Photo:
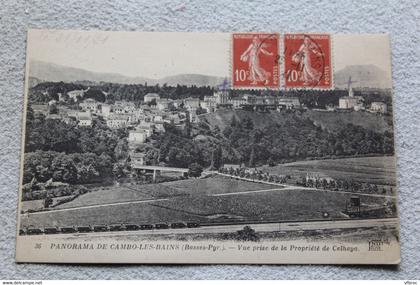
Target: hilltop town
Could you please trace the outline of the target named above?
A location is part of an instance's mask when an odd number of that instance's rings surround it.
[[[59,121],[82,128],[93,128],[95,120],[102,120],[109,129],[116,130],[121,129],[126,131],[125,138],[128,143],[128,155],[131,165],[143,165],[151,163],[145,161],[146,149],[144,145],[150,143],[152,134],[158,135],[165,132],[165,127],[170,125],[180,131],[184,131],[187,125],[200,123],[202,116],[213,113],[230,111],[265,112],[301,111],[309,109],[317,110],[321,112],[368,112],[383,115],[387,114],[387,103],[373,101],[369,105],[365,104],[363,96],[355,96],[350,84],[346,96],[341,96],[337,105],[327,104],[324,109],[311,108],[302,103],[299,97],[250,94],[242,92],[236,95],[231,90],[225,89],[215,90],[213,95],[206,95],[199,97],[190,97],[179,99],[163,98],[157,93],[147,93],[140,102],[136,101],[120,100],[109,102],[105,100],[97,100],[85,97],[90,88],[69,91],[65,94],[58,93],[57,100],[51,100],[43,104],[35,103],[29,104],[35,115],[40,114],[47,119]]]

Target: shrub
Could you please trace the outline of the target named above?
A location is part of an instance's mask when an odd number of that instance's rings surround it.
[[[188,174],[191,177],[197,177],[201,176],[201,174],[203,170],[202,166],[196,163],[192,163],[189,167]]]
[[[245,226],[243,229],[236,232],[235,239],[239,241],[259,241],[260,239],[259,235],[256,233],[254,229],[253,229],[249,226]]]

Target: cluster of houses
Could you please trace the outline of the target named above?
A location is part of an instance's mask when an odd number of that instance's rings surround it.
[[[213,112],[219,108],[247,109],[257,109],[258,107],[262,107],[279,110],[286,109],[293,109],[300,108],[301,106],[299,99],[295,97],[266,96],[246,94],[238,96],[230,96],[229,92],[220,91],[216,91],[213,96],[205,96],[203,101],[201,101],[201,107],[205,109],[208,112]]]
[[[160,98],[159,94],[153,93],[145,94],[143,103],[137,106],[134,102],[121,101],[117,101],[113,104],[103,103],[90,98],[82,100],[85,90],[76,90],[68,92],[68,96],[76,102],[78,102],[79,110],[70,109],[62,105],[58,105],[59,110],[59,114],[52,114],[48,112],[48,107],[57,103],[53,100],[46,105],[33,105],[34,112],[40,112],[52,119],[60,119],[67,122],[73,118],[77,121],[78,125],[87,127],[92,126],[93,118],[97,116],[104,118],[108,127],[114,129],[132,127],[146,128],[146,125],[151,126],[158,131],[163,131],[163,123],[172,123],[176,125],[182,126],[188,116],[190,121],[194,123],[199,121],[199,115],[203,113],[209,113],[214,112],[219,109],[234,109],[255,108],[259,106],[269,106],[275,110],[300,108],[301,105],[298,98],[292,97],[259,96],[247,94],[233,97],[226,91],[217,91],[211,96],[204,96],[204,99],[196,98],[190,98],[175,100],[164,98]]]
[[[35,113],[43,113],[47,118],[61,120],[67,123],[73,122],[82,127],[91,127],[95,118],[103,118],[109,128],[114,129],[129,129],[127,138],[132,155],[138,163],[143,161],[144,154],[138,153],[134,151],[140,145],[146,142],[152,134],[165,131],[164,124],[169,123],[180,129],[183,129],[187,120],[193,123],[199,122],[199,115],[205,113],[210,113],[222,108],[226,109],[239,109],[248,107],[265,106],[269,106],[275,109],[285,109],[300,108],[300,103],[297,98],[268,96],[246,95],[231,97],[228,91],[217,91],[211,96],[205,96],[204,99],[194,98],[190,98],[175,100],[165,98],[161,98],[159,94],[153,93],[146,94],[142,103],[137,105],[133,102],[123,101],[117,101],[113,103],[107,103],[99,102],[91,98],[83,99],[84,93],[88,90],[75,90],[67,93],[68,97],[78,104],[79,109],[71,109],[65,104],[59,104],[54,100],[42,105],[31,105]],[[51,112],[53,106],[57,111]]]
[[[102,117],[109,128],[114,129],[129,128],[128,142],[132,149],[145,142],[154,132],[165,132],[164,123],[174,124],[178,128],[183,129],[187,120],[193,123],[199,122],[199,116],[204,113],[211,113],[221,109],[269,110],[298,109],[302,108],[300,101],[297,97],[273,96],[266,96],[246,94],[232,97],[228,91],[217,91],[211,96],[206,96],[202,99],[198,98],[191,98],[175,100],[165,98],[161,98],[159,94],[153,93],[146,94],[142,103],[137,105],[133,102],[123,101],[117,101],[111,104],[100,102],[90,98],[83,99],[84,93],[88,90],[74,90],[67,93],[68,97],[78,104],[78,110],[71,109],[64,104],[58,104],[54,99],[46,104],[31,105],[35,113],[43,113],[47,118],[61,120],[67,123],[74,122],[83,127],[92,127],[94,117]],[[382,102],[373,102],[367,110],[361,96],[354,96],[351,86],[349,86],[348,96],[339,98],[339,105],[332,107],[328,110],[352,110],[357,111],[364,110],[383,114],[387,113],[387,105]],[[139,159],[143,159],[142,155],[136,153]],[[59,96],[59,101],[63,101],[63,96]]]
[[[339,97],[339,102],[338,109],[341,110],[365,111],[366,111],[374,113],[385,114],[387,113],[387,104],[383,102],[372,102],[370,106],[370,109],[364,102],[364,100],[362,96],[354,96],[354,94],[353,89],[349,85],[348,92],[348,96],[344,96],[340,98]],[[336,107],[329,108],[333,110],[336,109],[334,108]]]

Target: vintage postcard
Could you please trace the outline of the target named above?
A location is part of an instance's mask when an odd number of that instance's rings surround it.
[[[398,264],[400,260],[399,225],[397,205],[396,158],[394,143],[393,102],[389,37],[385,35],[339,35],[316,33],[165,33],[29,30],[27,42],[26,81],[16,253],[16,262],[69,263],[227,263],[275,264],[294,263],[317,264]]]

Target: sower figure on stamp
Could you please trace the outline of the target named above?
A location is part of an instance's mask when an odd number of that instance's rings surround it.
[[[259,58],[259,54],[262,53],[269,56],[273,56],[273,53],[266,50],[265,47],[268,46],[264,43],[261,43],[257,36],[253,37],[252,42],[245,51],[241,54],[240,60],[244,62],[248,61],[249,69],[249,80],[252,82],[249,84],[255,85],[259,82],[264,82],[264,84],[269,84],[269,79],[270,73],[263,69],[260,65]]]
[[[320,79],[322,74],[314,68],[312,67],[311,58],[311,53],[312,53],[318,56],[322,56],[322,51],[321,53],[315,43],[311,40],[309,36],[304,36],[303,42],[298,51],[293,55],[292,60],[297,63],[299,68],[300,74],[300,80],[304,82],[304,85],[308,85],[312,83],[317,83]]]

